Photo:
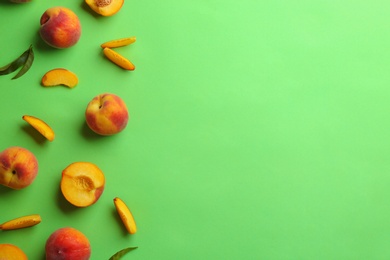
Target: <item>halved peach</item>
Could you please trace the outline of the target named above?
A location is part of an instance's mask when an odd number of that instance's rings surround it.
[[[120,67],[126,70],[134,70],[135,68],[134,64],[129,60],[124,57],[117,52],[107,47],[103,49],[103,51],[104,55],[111,61]]]
[[[49,71],[45,73],[41,80],[41,84],[45,87],[49,87],[62,85],[70,88],[74,88],[78,83],[78,78],[76,74],[66,69],[62,68],[57,68]]]
[[[66,167],[62,172],[61,184],[60,184],[62,193],[66,200],[75,206],[80,207],[86,207],[96,203],[102,194],[104,190],[105,184],[105,177],[102,171],[95,164],[88,162],[74,162]]]
[[[124,3],[124,0],[85,0],[85,1],[90,8],[95,12],[103,16],[111,16],[117,13],[122,7]]]
[[[135,42],[136,41],[136,37],[134,36],[130,37],[129,37],[118,39],[108,41],[102,44],[101,45],[102,48],[107,48],[105,47],[112,48],[120,47],[124,46],[129,45]]]
[[[53,141],[55,137],[55,134],[53,130],[47,123],[40,119],[36,117],[28,115],[23,115],[22,118],[24,120],[28,123],[34,128],[47,139],[50,141]]]

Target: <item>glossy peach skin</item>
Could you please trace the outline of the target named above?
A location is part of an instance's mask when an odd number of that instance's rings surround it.
[[[53,7],[46,10],[43,14],[40,19],[40,23],[41,25],[39,31],[41,38],[49,45],[56,48],[68,48],[74,45],[78,42],[81,35],[81,25],[79,19],[75,13],[71,10],[67,8],[63,7]]]
[[[14,146],[6,149],[0,153],[0,184],[8,187],[14,189],[21,189],[26,187],[32,184],[38,173],[38,162],[34,154],[28,150],[22,147]]]
[[[86,122],[90,129],[96,133],[102,135],[111,135],[116,134],[124,130],[127,125],[129,119],[129,115],[127,107],[124,101],[118,96],[114,94],[109,93],[106,93],[95,96],[88,104],[85,112]]]
[[[14,245],[10,244],[0,244],[0,259],[3,260],[26,260],[28,259],[25,253],[18,247]]]
[[[46,260],[89,260],[91,253],[91,248],[90,243],[88,239],[83,233],[76,229],[69,227],[66,227],[55,230],[49,237],[46,242],[45,248],[46,256]]]

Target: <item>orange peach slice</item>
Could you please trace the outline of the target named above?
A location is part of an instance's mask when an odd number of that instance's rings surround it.
[[[16,218],[3,223],[3,224],[0,225],[0,230],[12,230],[30,227],[34,226],[40,223],[41,223],[41,218],[39,214],[32,214],[34,215],[30,215]]]
[[[137,230],[136,224],[133,216],[130,210],[124,202],[123,200],[117,197],[115,198],[114,199],[114,204],[119,215],[127,231],[131,234],[135,234]]]
[[[45,73],[43,77],[42,78],[41,82],[44,87],[49,87],[62,85],[70,88],[74,88],[78,83],[78,78],[76,74],[66,69],[60,68],[56,68]]]
[[[102,44],[101,45],[102,48],[113,48],[120,47],[132,44],[133,43],[136,41],[136,37],[134,36],[130,37],[129,37],[118,39],[108,41]]]
[[[25,253],[18,247],[14,245],[10,244],[0,244],[0,259],[13,260],[26,260],[28,259]]]
[[[22,116],[23,121],[24,120],[28,123],[34,128],[48,140],[51,141],[53,141],[55,137],[55,134],[52,128],[46,123],[42,120],[36,117],[28,115],[26,115]]]
[[[62,172],[61,185],[61,190],[66,200],[75,206],[80,207],[86,207],[96,203],[102,194],[105,186],[105,177],[103,173],[95,164],[87,162],[75,162],[66,167]]]
[[[85,0],[85,1],[90,8],[95,12],[103,16],[111,16],[117,13],[122,7],[124,3],[124,0]]]
[[[103,49],[103,52],[106,57],[114,63],[120,67],[126,70],[134,70],[135,68],[134,64],[130,61],[115,51],[107,47]]]

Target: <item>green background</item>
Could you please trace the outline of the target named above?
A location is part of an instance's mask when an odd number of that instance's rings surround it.
[[[80,230],[90,239],[93,259],[107,259],[118,250],[130,246],[139,246],[123,259],[389,259],[390,179],[390,63],[389,2],[384,0],[304,1],[211,0],[191,1],[143,1],[127,0],[120,12],[110,18],[96,15],[81,1],[38,1],[19,5],[0,0],[0,66],[6,65],[33,44],[36,57],[32,69],[19,79],[11,81],[12,75],[0,76],[1,100],[1,150],[15,145],[27,148],[37,156],[40,167],[38,177],[30,187],[17,191],[0,186],[0,222],[20,216],[36,213],[42,215],[42,223],[32,228],[0,233],[0,243],[13,243],[22,248],[31,259],[44,259],[45,240],[57,228],[71,226]],[[61,170],[74,161],[88,161],[97,164],[106,175],[106,188],[99,201],[89,208],[75,208],[65,201],[59,189]],[[84,113],[87,104],[94,96],[104,92],[115,93],[124,99],[131,115],[127,128],[117,136],[101,137],[91,132],[85,124]],[[44,44],[38,34],[40,16],[48,7],[67,6],[78,15],[82,24],[82,35],[78,45],[59,51]],[[100,44],[106,41],[135,35],[138,42],[117,50],[136,65],[136,71],[124,71],[104,58]],[[59,87],[47,89],[39,85],[44,72],[57,67],[67,68],[79,76],[79,85],[73,89]],[[137,222],[138,232],[128,236],[116,214],[112,199],[120,196],[131,209]],[[56,140],[47,142],[20,118],[25,114],[34,115],[46,121],[56,131]]]

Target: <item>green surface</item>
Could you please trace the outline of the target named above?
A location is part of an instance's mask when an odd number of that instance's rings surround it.
[[[390,47],[388,1],[298,1],[126,1],[121,11],[111,18],[94,15],[82,1],[39,1],[18,5],[2,0],[0,4],[0,67],[19,56],[32,42],[36,57],[31,70],[17,80],[11,80],[11,75],[0,77],[1,99],[1,149],[16,145],[29,149],[38,157],[40,169],[36,182],[24,190],[15,191],[0,186],[0,222],[20,216],[35,213],[41,214],[43,222],[33,228],[0,233],[0,243],[13,243],[22,248],[31,259],[44,259],[44,244],[51,231],[64,226],[73,226],[88,236],[92,245],[92,259],[107,259],[124,247],[139,246],[123,259],[389,259],[390,209],[390,134]],[[106,174],[106,188],[98,203],[88,208],[74,208],[64,200],[59,188],[61,170],[74,161],[89,161],[98,165]],[[104,92],[119,94],[128,105],[131,118],[125,131],[116,136],[102,137],[93,134],[85,125],[84,112],[87,104],[94,96]],[[70,49],[58,50],[45,46],[38,34],[40,16],[47,8],[60,5],[71,8],[80,18],[83,29],[79,43]],[[99,46],[104,41],[136,35],[137,43],[117,50],[135,63],[136,71],[123,71],[105,59]],[[79,76],[80,83],[74,90],[62,87],[46,89],[39,85],[44,72],[56,67],[68,68]],[[136,235],[127,235],[116,214],[112,199],[120,196],[130,207],[139,226]],[[21,119],[24,113],[40,117],[54,128],[57,138],[51,143],[44,140]]]

